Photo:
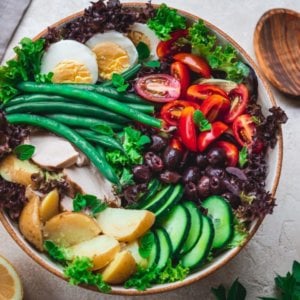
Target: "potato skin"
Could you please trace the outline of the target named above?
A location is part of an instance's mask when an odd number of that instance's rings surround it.
[[[57,215],[52,218],[45,224],[44,229],[44,238],[52,241],[58,245],[64,247],[69,247],[82,242],[93,238],[100,234],[101,230],[99,226],[95,220],[87,215],[82,213],[64,212]]]
[[[28,202],[23,209],[20,216],[19,221],[19,228],[25,239],[35,246],[38,250],[43,251],[43,244],[42,225],[40,219],[39,210],[40,204],[40,200],[38,196],[28,189],[27,188],[26,195],[28,199]]]
[[[102,273],[103,280],[108,283],[111,284],[120,284],[127,280],[136,270],[136,264],[135,260],[130,252],[125,250],[117,254],[113,261],[108,265]]]
[[[40,208],[40,217],[43,222],[46,222],[59,213],[59,194],[57,189],[54,189],[45,196],[41,203]]]

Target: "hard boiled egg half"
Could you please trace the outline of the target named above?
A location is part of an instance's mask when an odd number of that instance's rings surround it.
[[[43,56],[41,64],[41,73],[46,74],[50,72],[54,73],[52,80],[55,83],[95,83],[98,79],[98,67],[95,54],[85,45],[76,41],[70,40],[63,40],[52,44],[50,46]]]
[[[160,41],[158,37],[155,34],[146,24],[140,23],[134,23],[134,24],[130,26],[127,36],[130,38],[135,45],[136,46],[141,42],[145,43],[147,45],[150,50],[150,59],[157,59],[156,49],[158,44]]]
[[[111,79],[113,74],[116,73],[120,74],[125,71],[136,63],[138,58],[138,54],[135,46],[130,39],[123,35],[123,34],[116,31],[108,31],[104,33],[100,33],[96,34],[89,39],[86,44],[95,54],[97,58],[99,77],[107,80]]]

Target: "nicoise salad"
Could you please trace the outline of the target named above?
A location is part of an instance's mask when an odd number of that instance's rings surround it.
[[[268,170],[266,156],[275,146],[280,125],[288,119],[279,107],[271,107],[268,115],[264,115],[258,102],[257,76],[251,66],[241,60],[237,50],[230,44],[222,43],[201,19],[192,23],[174,9],[163,4],[155,8],[149,3],[141,7],[124,6],[118,0],[110,0],[106,3],[100,0],[89,7],[81,15],[58,27],[51,27],[43,37],[33,40],[25,37],[15,49],[16,57],[0,67],[0,98],[1,102],[0,127],[0,207],[19,227],[20,232],[31,245],[61,265],[64,275],[73,284],[95,285],[101,292],[109,292],[112,284],[144,290],[154,285],[178,281],[197,271],[224,251],[244,244],[252,222],[272,212],[276,200],[265,187],[265,181]]]

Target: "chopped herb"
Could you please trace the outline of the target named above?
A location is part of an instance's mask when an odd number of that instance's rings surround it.
[[[248,161],[248,155],[247,148],[248,147],[244,146],[239,153],[239,164],[242,169]]]
[[[138,57],[141,61],[146,59],[149,58],[150,54],[150,50],[148,46],[148,45],[143,42],[139,42],[137,46],[136,47],[138,53]]]
[[[140,246],[139,247],[139,254],[144,258],[148,258],[151,252],[152,246],[153,248],[154,240],[154,236],[153,232],[150,231],[144,235],[139,241]]]
[[[120,184],[123,186],[125,186],[129,185],[134,184],[133,177],[133,175],[131,171],[126,168],[124,168],[122,174],[120,178]]]
[[[105,282],[103,281],[102,276],[100,273],[94,273],[91,271],[93,267],[93,263],[91,259],[87,257],[78,257],[64,269],[64,275],[69,278],[69,282],[73,285],[84,284],[95,286],[102,292],[104,293],[108,293],[111,291],[111,287]]]
[[[206,131],[211,130],[211,125],[207,119],[206,119],[204,115],[200,110],[196,110],[194,113],[193,117],[194,123],[198,126],[200,131]]]
[[[35,75],[35,81],[38,83],[51,83],[52,81],[52,80],[54,73],[50,72],[47,74],[39,74]]]
[[[53,242],[49,240],[46,240],[44,243],[44,247],[48,253],[51,258],[56,261],[63,263],[65,263],[67,259],[66,258],[66,249],[63,248],[58,246]]]
[[[19,159],[23,161],[26,160],[30,159],[33,155],[35,150],[35,147],[32,145],[25,144],[21,144],[16,147],[13,152],[18,158]]]
[[[210,34],[209,30],[204,24],[203,20],[199,20],[198,22],[193,24],[193,25],[189,30],[189,36],[191,41],[192,47],[192,52],[205,58],[208,62],[212,69],[224,71],[227,75],[226,79],[231,80],[237,82],[241,82],[244,78],[248,76],[250,70],[245,64],[240,61],[237,56],[237,52],[234,47],[229,44],[222,46],[217,44],[217,38],[214,34]]]
[[[154,18],[148,20],[147,24],[150,29],[152,29],[159,38],[164,41],[170,39],[171,37],[170,33],[171,33],[176,30],[181,29],[185,29],[186,27],[186,19],[182,16],[178,14],[176,9],[172,9],[170,8],[165,4],[161,4],[157,10]]]
[[[99,213],[104,210],[107,206],[107,204],[98,199],[96,196],[87,194],[83,195],[79,193],[78,192],[73,200],[73,211],[78,212],[83,210],[88,209],[91,211],[91,215],[95,215]]]
[[[48,82],[52,75],[50,74],[44,75],[40,75],[41,58],[44,52],[44,48],[45,40],[41,39],[34,41],[28,38],[24,38],[20,41],[20,45],[14,48],[17,58],[7,61],[5,65],[0,67],[0,99],[5,103],[18,94],[17,84],[23,81],[27,81],[34,80]]]
[[[129,85],[125,80],[123,76],[119,74],[114,73],[112,76],[112,83],[114,87],[115,87],[118,92],[124,92],[128,89]]]
[[[115,135],[113,129],[110,127],[106,125],[100,124],[98,124],[91,127],[92,130],[97,132],[103,135],[104,135],[112,137]]]
[[[222,285],[221,285],[217,288],[212,288],[211,290],[214,295],[216,298],[216,300],[245,300],[246,298],[247,293],[245,287],[236,279],[230,288],[228,294],[226,298],[226,290],[224,286]]]
[[[146,67],[153,68],[159,68],[161,64],[160,61],[156,60],[152,60],[154,61],[149,61],[144,63],[143,65]]]

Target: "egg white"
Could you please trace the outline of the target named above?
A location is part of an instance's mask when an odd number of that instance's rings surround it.
[[[41,65],[41,73],[44,74],[51,72],[55,69],[56,66],[64,61],[74,61],[84,65],[88,70],[92,79],[91,83],[95,83],[98,79],[98,67],[96,57],[94,53],[86,46],[83,44],[73,40],[61,40],[61,41],[51,44],[47,51],[45,53],[42,58]]]
[[[137,23],[135,23],[129,27],[129,35],[130,37],[130,32],[139,32],[147,37],[149,41],[150,55],[150,59],[156,59],[158,58],[156,52],[157,46],[160,41],[159,39],[153,31],[145,24],[136,22]]]

